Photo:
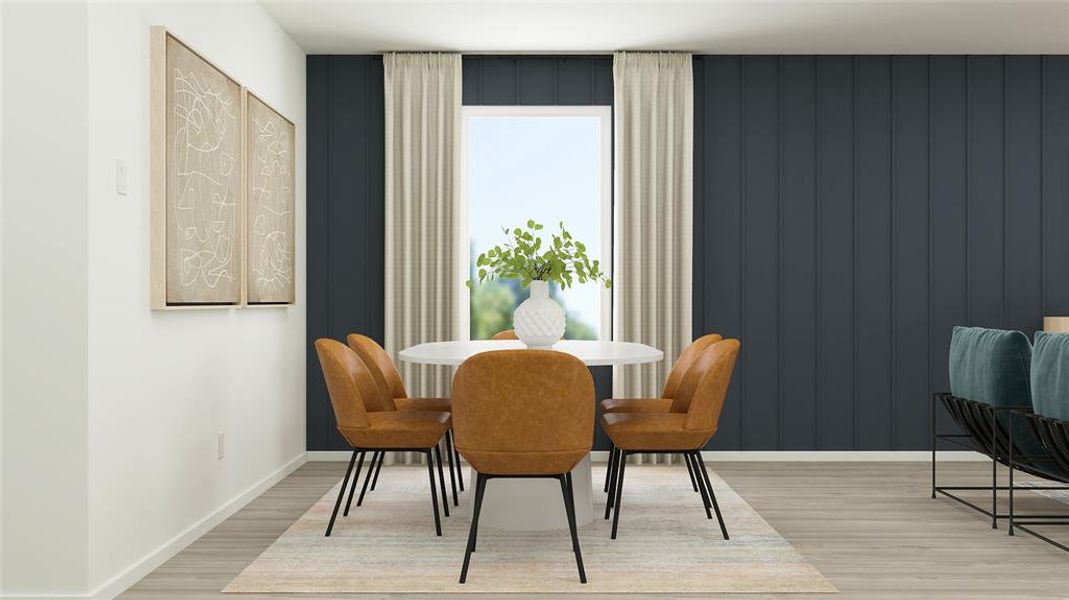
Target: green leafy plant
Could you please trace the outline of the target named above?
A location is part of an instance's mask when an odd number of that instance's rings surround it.
[[[603,281],[606,288],[611,288],[612,282],[601,269],[599,260],[589,260],[585,245],[571,236],[561,221],[559,233],[552,233],[548,242],[544,243],[542,235],[543,225],[528,219],[525,228],[515,227],[511,231],[506,227],[501,228],[505,234],[511,238],[502,245],[497,245],[480,254],[476,261],[478,283],[492,281],[496,278],[520,280],[525,288],[532,281],[555,281],[563,290],[577,283],[581,284],[594,281]],[[465,285],[472,287],[474,281],[468,280]]]

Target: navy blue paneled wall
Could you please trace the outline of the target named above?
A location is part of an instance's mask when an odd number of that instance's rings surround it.
[[[1009,56],[834,56],[704,56],[695,60],[695,318],[696,330],[720,332],[743,339],[743,352],[713,449],[909,450],[928,447],[928,392],[947,389],[947,349],[953,324],[1037,330],[1044,314],[1069,314],[1069,159],[1069,57]]]
[[[712,449],[918,450],[927,447],[929,391],[946,389],[946,351],[952,325],[966,324],[1036,330],[1044,314],[1069,314],[1069,103],[1069,57],[833,56],[695,56],[695,332],[716,331],[743,339],[743,352]],[[311,340],[361,330],[381,340],[383,314],[382,59],[365,56],[312,56],[308,58],[309,154],[308,201],[308,449],[341,449]],[[464,104],[612,104],[611,57],[464,57]]]
[[[362,332],[382,342],[384,327],[384,94],[381,56],[309,56],[307,60],[308,153],[307,180],[307,332],[306,433],[308,450],[340,450],[348,447],[337,431],[319,362],[312,342],[321,336],[342,340],[351,332]]]

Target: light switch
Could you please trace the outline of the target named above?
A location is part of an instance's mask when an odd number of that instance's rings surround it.
[[[120,159],[116,164],[116,190],[117,194],[125,196],[127,193],[127,169],[125,161]]]

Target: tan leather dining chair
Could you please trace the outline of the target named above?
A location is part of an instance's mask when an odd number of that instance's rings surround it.
[[[390,406],[382,408],[373,408],[369,410],[385,410],[451,412],[451,403],[449,398],[409,398],[403,380],[395,364],[383,347],[370,337],[356,333],[350,333],[346,340],[348,345],[361,359],[371,372],[378,384],[384,389]],[[452,431],[446,433],[446,449],[449,459],[453,504],[458,507],[457,485],[458,481],[460,492],[464,490],[463,477],[458,454],[454,448]],[[384,458],[384,452],[379,452],[372,456],[372,463],[366,478],[371,479],[374,470],[374,479],[371,483],[371,490],[375,489]],[[357,506],[361,505],[364,493],[368,486],[366,479]]]
[[[625,413],[609,413],[601,415],[601,424],[616,449],[617,457],[611,466],[609,496],[611,500],[606,506],[605,518],[608,518],[610,510],[614,508],[611,538],[616,539],[627,456],[632,453],[681,454],[688,457],[694,466],[707,517],[711,519],[710,507],[714,508],[724,540],[730,539],[700,451],[717,431],[719,418],[729,386],[740,345],[739,340],[729,339],[714,343],[703,351],[683,378],[676,398],[687,405],[686,412],[651,413],[647,412]]]
[[[508,330],[503,330],[495,334],[491,337],[491,340],[517,340],[519,339],[514,329],[506,329]]]
[[[436,533],[441,537],[441,528],[433,468],[432,449],[438,460],[438,477],[442,492],[442,501],[448,517],[448,510],[439,444],[451,424],[450,414],[446,412],[382,410],[369,410],[369,407],[388,405],[389,399],[364,363],[353,350],[338,341],[322,338],[314,342],[323,372],[338,430],[353,450],[325,535],[330,536],[357,457],[360,456],[360,464],[353,478],[354,487],[367,452],[404,451],[417,451],[426,455]],[[350,489],[349,503],[353,499]]]
[[[566,353],[542,350],[500,350],[481,353],[468,359],[458,368],[453,381],[453,412],[456,446],[477,473],[473,515],[460,580],[465,583],[472,553],[475,549],[479,518],[487,481],[492,478],[541,477],[557,479],[560,483],[580,581],[587,583],[577,534],[571,471],[591,450],[593,440],[594,386],[589,369],[578,359]]]
[[[650,398],[604,399],[598,404],[603,414],[617,412],[647,412],[654,413],[677,412],[686,412],[687,408],[682,399],[676,398],[680,386],[686,373],[705,349],[723,338],[720,334],[712,333],[701,336],[686,347],[676,360],[664,384],[660,398]],[[610,447],[609,460],[603,491],[608,492],[613,462],[617,454],[615,447]],[[699,491],[694,467],[689,457],[684,456],[694,493]]]

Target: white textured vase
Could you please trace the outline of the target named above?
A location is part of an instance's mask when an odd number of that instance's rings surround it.
[[[517,307],[514,313],[514,328],[519,340],[531,348],[548,348],[561,339],[565,331],[566,322],[564,309],[558,303],[549,297],[549,289],[548,282],[536,280],[530,283],[530,297]]]

